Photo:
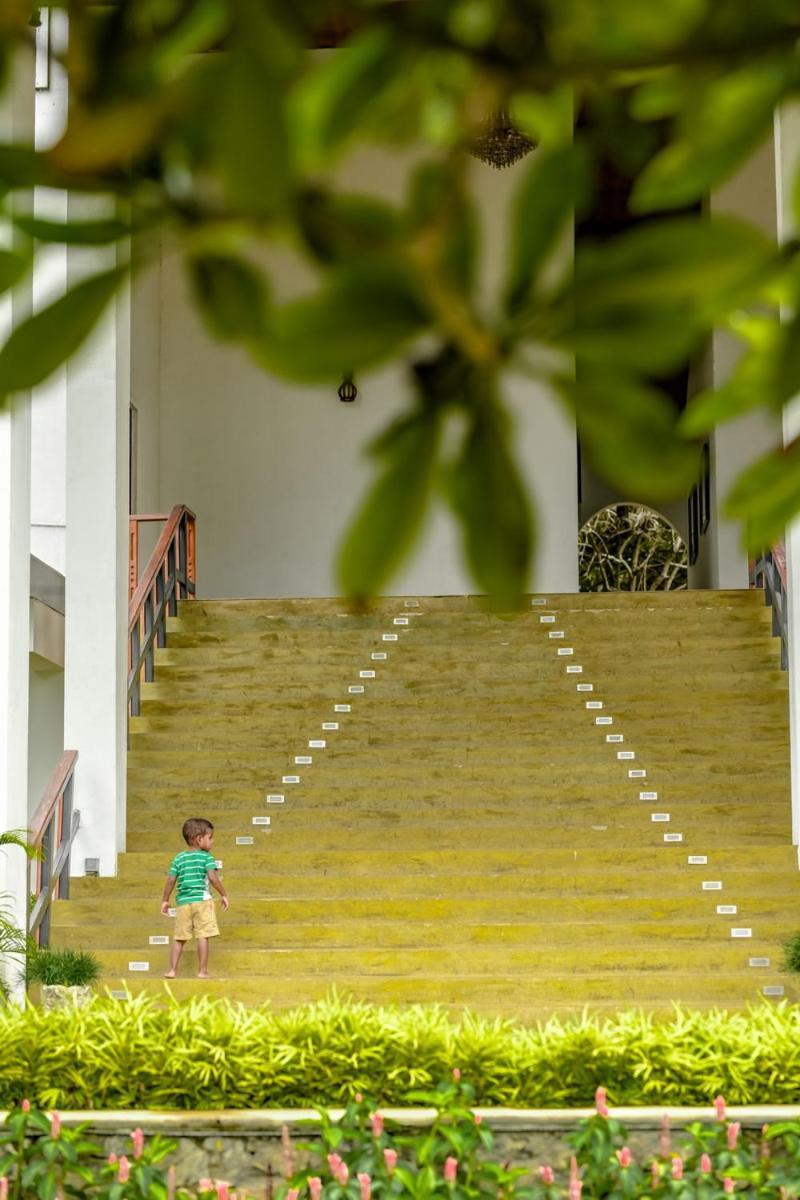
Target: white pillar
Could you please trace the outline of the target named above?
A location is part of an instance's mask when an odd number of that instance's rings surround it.
[[[114,304],[86,346],[67,367],[65,721],[65,745],[78,750],[74,802],[81,814],[81,827],[72,857],[72,874],[83,874],[85,858],[99,858],[101,874],[116,873],[116,852],[125,846],[125,811],[127,627],[127,528],[129,364],[129,301],[125,293]],[[111,266],[108,252],[69,251],[69,282]],[[87,216],[84,199],[70,197],[70,212]]]
[[[792,794],[792,832],[794,844],[800,843],[800,519],[795,519],[785,531],[788,596],[790,730]],[[776,119],[776,165],[779,238],[784,241],[797,234],[792,209],[793,180],[800,166],[800,105],[795,104],[782,109]],[[785,445],[800,435],[800,396],[783,410],[783,437]]]
[[[30,395],[18,392],[11,403],[0,408],[0,831],[25,828],[28,817],[27,787],[30,571]],[[12,78],[0,100],[0,142],[32,140],[34,98],[32,61],[17,63]],[[14,921],[20,928],[26,924],[28,890],[25,858],[20,851],[10,848],[0,854],[0,893],[7,893]],[[4,341],[11,330],[29,315],[30,287],[0,297],[0,340]],[[12,234],[0,225],[0,238],[7,245]]]

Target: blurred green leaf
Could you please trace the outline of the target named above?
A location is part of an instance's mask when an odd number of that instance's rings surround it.
[[[449,282],[455,284],[461,292],[469,293],[473,286],[477,262],[479,231],[478,217],[472,200],[465,190],[460,172],[454,171],[452,159],[445,162],[426,162],[413,173],[409,195],[409,217],[412,235],[429,226],[443,231],[443,245],[440,265]]]
[[[788,403],[800,394],[800,309],[789,320],[780,326],[778,352],[775,364],[775,375],[776,393],[773,400],[779,404]]]
[[[585,371],[579,368],[577,381],[561,381],[561,390],[574,408],[581,443],[597,472],[617,488],[626,500],[658,501],[686,496],[698,479],[700,468],[700,447],[682,440],[677,429],[677,411],[662,392],[618,371],[596,369]]]
[[[321,292],[275,309],[271,317],[267,335],[251,346],[256,358],[271,370],[290,378],[308,381],[332,381],[350,369],[362,369],[386,359],[425,326],[427,317],[417,298],[409,274],[388,259],[377,263],[357,263],[332,275],[328,287]]]
[[[387,27],[375,27],[353,39],[335,53],[312,65],[296,89],[289,109],[293,143],[297,148],[303,165],[312,169],[322,164],[361,127],[372,105],[395,81],[408,60],[406,52],[394,33]]]
[[[44,182],[46,178],[46,166],[43,157],[37,153],[33,147],[21,145],[0,144],[0,185],[5,191],[17,188],[28,188]]]
[[[327,263],[345,263],[353,256],[369,255],[386,250],[399,236],[400,224],[397,213],[387,204],[368,196],[332,193],[310,188],[298,198],[296,210],[297,219],[306,242],[319,261]]]
[[[345,594],[361,602],[380,590],[405,557],[419,532],[430,500],[439,440],[439,409],[427,406],[402,419],[383,434],[372,448],[372,453],[383,461],[383,467],[346,532],[337,560],[337,575]]]
[[[696,88],[688,89],[675,136],[645,169],[635,186],[631,201],[633,211],[648,212],[684,206],[701,199],[716,185],[732,173],[743,159],[771,129],[776,106],[791,87],[797,84],[800,67],[795,57],[774,57],[730,71],[713,80],[698,94]]]
[[[21,215],[15,215],[13,219],[16,226],[29,237],[42,242],[78,245],[104,245],[121,239],[131,234],[131,227],[125,223],[115,219],[106,219],[68,222],[59,222]]]
[[[217,156],[232,206],[249,214],[272,216],[284,209],[291,192],[290,154],[285,117],[282,81],[266,69],[261,57],[255,53],[242,34],[235,38],[221,74],[213,132]]]
[[[127,274],[127,268],[116,268],[105,273],[86,279],[46,308],[35,314],[14,330],[0,351],[0,396],[27,389],[41,382],[78,350],[94,328]]]
[[[260,273],[244,260],[224,255],[205,255],[191,258],[189,266],[194,294],[206,323],[214,335],[222,339],[239,340],[264,337],[266,329],[267,317],[266,312],[267,304],[265,288]]]
[[[554,146],[572,140],[575,105],[575,89],[572,85],[560,84],[548,92],[518,91],[510,98],[509,114],[516,127],[535,142],[545,147]]]
[[[551,150],[537,150],[516,191],[512,217],[512,234],[505,302],[508,312],[516,312],[529,300],[542,264],[572,217],[574,208],[579,208],[587,196],[589,185],[589,160],[585,147],[580,143],[570,143]]]
[[[638,0],[605,0],[601,5],[595,0],[546,0],[550,20],[549,39],[555,58],[562,60],[571,59],[594,62],[598,59],[624,62],[645,60],[654,53],[661,53],[677,45],[693,31],[706,9],[705,0],[662,0],[658,3],[645,4]]]
[[[67,128],[61,139],[46,154],[46,161],[49,167],[68,175],[130,167],[133,161],[147,152],[170,114],[172,98],[169,92],[164,89],[144,98],[118,100],[96,110],[91,110],[75,105],[71,107]]]
[[[494,608],[507,611],[518,607],[527,584],[533,548],[532,520],[526,490],[513,457],[507,416],[491,395],[491,382],[487,380],[484,402],[475,409],[459,457],[447,473],[446,488],[449,500],[462,525],[465,555],[473,576],[489,597]]]
[[[725,512],[729,518],[742,521],[744,540],[747,548],[755,552],[763,551],[783,537],[786,525],[800,510],[800,441],[795,441],[785,448],[779,448],[762,458],[740,476],[726,499]]]
[[[15,286],[24,276],[31,266],[31,256],[5,249],[0,249],[0,295]]]

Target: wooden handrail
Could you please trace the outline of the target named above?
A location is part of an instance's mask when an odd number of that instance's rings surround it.
[[[178,600],[194,597],[196,588],[195,515],[186,505],[176,505],[166,518],[154,513],[131,517],[131,554],[130,577],[133,593],[129,602],[128,647],[128,705],[130,717],[139,715],[142,677],[146,683],[154,680],[155,648],[167,645],[167,617],[177,615]],[[165,520],[165,525],[140,580],[135,581],[138,565],[138,524],[139,520]]]
[[[38,848],[39,854],[31,864],[30,890],[33,897],[33,906],[28,917],[28,933],[42,946],[46,946],[49,940],[50,910],[54,894],[63,899],[68,898],[70,853],[80,822],[80,814],[73,809],[72,796],[73,776],[79,753],[74,750],[65,750],[52,774],[29,828],[31,846]]]
[[[29,827],[29,845],[39,846],[44,836],[50,817],[74,772],[75,765],[78,759],[78,752],[74,750],[65,750],[60,759],[49,780],[41,801],[36,810]]]

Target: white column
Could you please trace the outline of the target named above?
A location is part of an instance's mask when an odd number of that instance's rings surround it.
[[[88,343],[67,368],[65,724],[65,745],[78,750],[74,802],[81,814],[81,826],[72,859],[73,874],[83,874],[85,858],[98,858],[102,875],[116,872],[116,852],[124,848],[125,820],[127,621],[127,530],[129,363],[129,301],[126,293],[118,299]],[[69,282],[111,265],[108,252],[69,251]],[[87,216],[85,200],[69,198],[72,214]]]
[[[788,601],[790,725],[792,796],[792,834],[794,844],[800,843],[800,519],[795,519],[786,530],[785,537],[787,567]],[[795,223],[792,210],[792,195],[793,181],[800,164],[800,105],[795,104],[783,108],[776,119],[776,165],[779,237],[783,241],[795,235]],[[800,435],[800,396],[783,410],[783,437],[785,445]]]
[[[30,519],[30,400],[28,394],[17,394],[11,403],[0,408],[0,831],[23,828],[27,825],[28,692]],[[34,99],[32,61],[18,63],[11,81],[0,99],[0,142],[32,139]],[[24,855],[11,847],[0,855],[0,893],[7,893],[13,917],[20,928],[26,923],[28,888]],[[0,298],[0,341],[28,315],[30,300],[30,287]],[[0,240],[8,244],[11,232],[0,225]]]

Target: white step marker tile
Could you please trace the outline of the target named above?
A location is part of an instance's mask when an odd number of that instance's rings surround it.
[[[252,817],[251,822],[253,826],[271,826],[271,817],[267,816],[257,815]]]
[[[604,706],[603,702],[598,700],[591,700],[585,702],[585,706],[587,710],[602,710]]]
[[[670,814],[661,812],[657,813],[651,813],[651,822],[660,823],[666,823],[670,822],[671,818]]]
[[[628,761],[635,760],[635,752],[627,750],[623,751],[618,751],[616,756],[618,760]]]
[[[687,865],[708,865],[708,855],[689,855],[687,859]]]
[[[384,642],[397,642],[399,635],[395,633],[385,633],[381,635]]]
[[[683,843],[683,834],[671,832],[663,834],[663,839],[665,843]]]
[[[590,683],[580,683],[576,685],[576,690],[579,692],[593,692],[594,688],[594,685]]]
[[[641,779],[647,777],[647,773],[645,769],[637,768],[633,769],[629,769],[627,773],[629,779]]]
[[[309,755],[296,755],[294,758],[294,763],[297,765],[311,765],[313,761],[313,757]]]
[[[645,801],[650,801],[658,799],[658,793],[655,791],[639,791],[639,799]]]
[[[716,907],[716,913],[719,915],[738,915],[738,906],[729,904],[718,904]]]
[[[397,626],[409,626],[409,617],[405,616],[393,617],[393,624]]]
[[[334,731],[339,729],[339,722],[323,722],[321,726],[322,730],[327,731]]]
[[[564,631],[557,630],[553,630],[548,632],[548,639],[564,639],[565,635]]]
[[[285,794],[269,793],[266,797],[266,804],[281,804],[285,802]]]
[[[215,866],[216,870],[223,870],[223,860],[219,859],[215,859]]]
[[[348,685],[348,694],[365,694],[365,685]]]
[[[762,994],[766,996],[777,997],[781,997],[785,995],[785,989],[783,985],[765,985],[762,990]]]
[[[152,946],[159,945],[167,945],[170,943],[170,939],[168,935],[151,935],[148,940],[148,944]]]
[[[404,607],[409,608],[419,608],[420,604],[419,600],[413,599],[408,599],[404,601]]]
[[[387,652],[372,652],[370,656],[372,660],[377,661],[383,661],[387,660]]]
[[[571,674],[583,674],[583,666],[576,664],[568,664],[566,667],[566,673]]]
[[[554,624],[556,620],[556,616],[553,614],[541,614],[538,621],[542,624]]]
[[[238,846],[254,845],[254,838],[251,836],[237,836],[234,843]]]
[[[172,907],[174,908],[168,908],[167,913],[170,918],[174,918],[176,915],[176,908]]]
[[[124,1001],[128,1001],[130,997],[129,993],[119,990],[111,990],[109,993],[111,997],[116,1000]]]
[[[599,726],[609,726],[613,724],[613,717],[604,715],[595,718],[595,724]]]
[[[572,656],[574,653],[574,649],[571,647],[557,647],[557,656]]]
[[[612,734],[607,734],[605,739],[607,743],[611,743],[618,744],[624,742],[624,735],[617,733]]]
[[[129,972],[149,972],[150,968],[150,964],[149,961],[133,961],[128,963],[128,968]]]
[[[747,927],[733,927],[731,930],[731,937],[736,939],[752,938],[752,929]]]
[[[702,881],[701,889],[704,891],[719,891],[723,890],[723,885],[722,881],[712,880]]]
[[[347,713],[351,712],[351,706],[348,702],[348,704],[334,704],[333,708],[335,712],[343,713]]]
[[[286,775],[282,777],[281,782],[285,784],[300,784],[300,775]]]
[[[376,678],[376,671],[373,669],[364,669],[359,671],[359,678],[366,679],[372,679]]]
[[[308,742],[308,747],[311,749],[323,749],[327,748],[327,743],[325,739],[310,739]]]
[[[755,956],[748,959],[748,967],[753,968],[769,968],[771,965],[771,961],[769,957],[759,956]]]
[[[537,597],[531,599],[531,606],[541,606],[546,605],[547,601],[545,597]]]

